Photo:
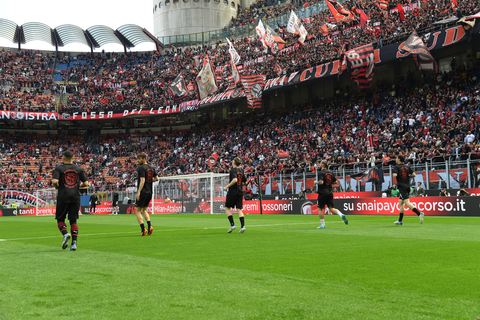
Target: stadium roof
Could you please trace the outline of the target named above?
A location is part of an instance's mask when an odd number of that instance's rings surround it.
[[[124,46],[125,49],[134,47],[139,44],[145,42],[150,42],[156,44],[157,48],[162,47],[163,49],[163,44],[145,29],[137,25],[131,24],[124,25],[115,30],[107,26],[97,25],[84,30],[77,26],[68,24],[61,25],[54,29],[42,23],[34,22],[29,22],[19,26],[15,23],[9,20],[0,18],[0,36],[18,44],[20,49],[21,44],[25,44],[35,40],[43,41],[57,48],[72,43],[80,43],[90,47],[91,49],[98,48],[110,43],[116,43]]]

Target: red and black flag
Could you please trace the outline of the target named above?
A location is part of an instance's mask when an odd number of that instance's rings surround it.
[[[102,105],[105,105],[109,103],[109,99],[107,98],[101,97],[99,100]]]
[[[374,149],[373,136],[369,134],[367,136],[367,152],[369,153],[374,152]]]
[[[383,169],[381,169],[374,167],[375,168],[370,168],[364,171],[359,173],[353,174],[350,177],[358,181],[366,182],[383,183],[384,181],[383,173]]]
[[[385,10],[389,9],[388,8],[389,2],[388,0],[381,0],[380,3],[377,3],[377,6],[382,9]]]
[[[247,98],[248,106],[250,108],[261,108],[262,100],[262,96],[264,85],[265,85],[266,75],[252,75],[248,76],[241,77],[241,80],[244,87],[244,91]]]
[[[343,21],[349,21],[354,19],[354,15],[353,13],[346,9],[339,3],[335,0],[325,0],[327,5],[329,8],[336,22]]]
[[[169,85],[169,89],[172,94],[173,94],[174,98],[175,99],[179,99],[183,97],[188,94],[188,89],[184,79],[182,75],[181,74],[176,77],[174,81],[172,81]]]
[[[364,29],[366,25],[368,20],[369,20],[369,17],[365,14],[363,10],[360,9],[356,10],[359,11],[360,15],[360,20],[361,28]]]
[[[366,88],[370,88],[370,83],[373,78],[375,65],[374,51],[372,43],[359,47],[349,51],[345,55],[347,68],[351,73],[351,79],[362,89]]]
[[[405,20],[405,16],[403,6],[399,3],[397,3],[397,7],[401,21],[404,21]]]
[[[275,65],[275,72],[279,78],[280,76],[281,75],[283,71],[282,69],[278,64],[277,62]]]
[[[406,41],[401,49],[408,52],[412,54],[416,65],[418,70],[426,72],[438,73],[438,65],[425,44],[422,39],[418,36],[415,30],[409,37]]]

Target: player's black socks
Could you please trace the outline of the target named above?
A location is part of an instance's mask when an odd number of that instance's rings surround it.
[[[400,214],[399,221],[402,222],[404,214],[402,211]]]
[[[417,208],[414,208],[411,210],[419,216],[421,214]]]
[[[147,221],[148,229],[150,229],[151,225],[151,221]]]
[[[72,241],[76,243],[78,235],[78,225],[75,223],[71,223],[71,227]]]
[[[59,221],[58,223],[58,227],[59,229],[63,236],[64,235],[68,233],[67,231],[67,227],[64,221]]]
[[[228,219],[232,227],[233,225],[234,227],[234,220],[232,215],[228,216]]]
[[[241,223],[241,227],[243,228],[245,226],[244,221],[244,217],[240,217],[239,219]]]
[[[144,231],[145,229],[145,227],[143,223],[141,225],[140,223],[141,230]]]

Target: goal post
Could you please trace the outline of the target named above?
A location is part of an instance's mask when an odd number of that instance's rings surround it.
[[[217,214],[225,212],[223,206],[225,201],[226,193],[223,189],[229,182],[229,175],[217,173],[201,173],[199,174],[180,175],[167,177],[160,177],[158,183],[154,184],[154,193],[152,204],[152,213],[206,213]],[[162,200],[168,199],[172,202],[168,207],[169,203],[165,203],[162,208],[168,211],[157,212],[154,203],[156,199],[160,204]]]
[[[55,213],[55,210],[58,190],[53,188],[48,188],[46,189],[37,189],[35,192],[36,199],[35,210],[35,215],[51,215]]]

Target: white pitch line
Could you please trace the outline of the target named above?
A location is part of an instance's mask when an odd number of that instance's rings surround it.
[[[196,228],[180,229],[169,229],[161,230],[155,229],[156,233],[160,232],[183,231],[194,230],[217,229],[225,229],[225,226],[217,227]],[[0,239],[0,241],[11,241],[30,240],[41,239],[60,238],[60,234],[55,236],[48,236],[38,237],[22,238]],[[313,224],[313,222],[307,222],[303,223],[299,223],[279,224],[257,225],[248,225],[248,228],[255,227],[260,227],[281,226],[300,225]],[[110,235],[121,234],[125,234],[138,233],[138,231],[127,231],[125,232],[99,233],[91,234],[79,234],[80,237],[89,236]],[[345,223],[342,221],[330,221],[327,223]],[[362,222],[378,221],[379,219],[374,220],[363,220]],[[382,220],[386,220],[388,219],[380,219]]]

